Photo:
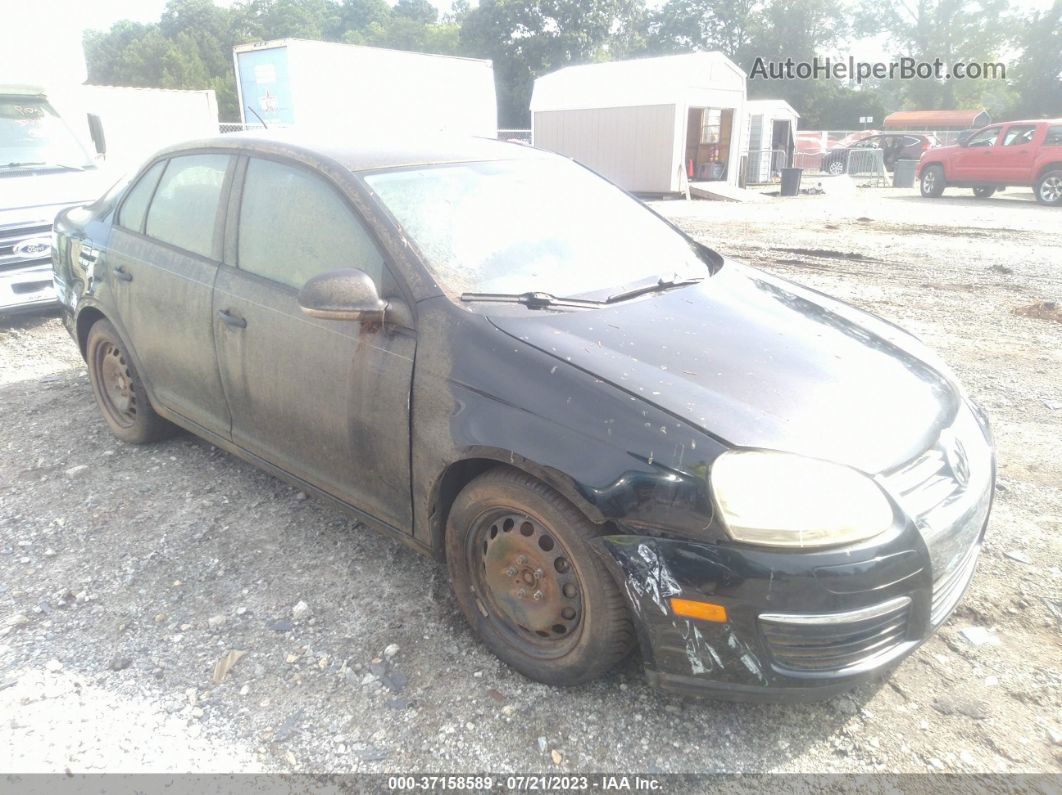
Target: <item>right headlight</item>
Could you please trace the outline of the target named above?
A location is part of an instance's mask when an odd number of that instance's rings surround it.
[[[723,453],[713,463],[709,474],[712,491],[730,535],[737,541],[779,547],[802,548],[850,543],[873,537],[889,528],[894,520],[893,508],[880,487],[869,477],[849,467],[794,454],[769,451],[736,450]]]

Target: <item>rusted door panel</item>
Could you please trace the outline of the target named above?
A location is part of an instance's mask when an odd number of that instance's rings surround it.
[[[228,436],[230,418],[215,359],[211,316],[211,293],[218,266],[207,259],[183,252],[140,235],[116,227],[107,255],[115,300],[121,320],[155,398],[165,406],[213,432]]]
[[[213,321],[218,361],[232,417],[232,439],[236,444],[398,528],[409,529],[411,522],[409,478],[409,397],[415,342],[413,332],[346,321],[313,319],[299,310],[295,290],[224,265],[215,284]]]

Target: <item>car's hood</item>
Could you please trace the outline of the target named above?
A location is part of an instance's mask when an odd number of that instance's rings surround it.
[[[736,446],[784,450],[848,464],[873,474],[890,468],[924,451],[955,414],[960,397],[939,360],[913,337],[894,326],[843,303],[729,261],[717,274],[696,285],[596,310],[555,313],[492,314],[491,320],[499,329],[663,409]]]
[[[43,221],[51,222],[57,212],[64,207],[93,201],[103,193],[114,178],[109,172],[96,169],[88,169],[84,171],[59,171],[20,175],[6,175],[0,178],[0,226]]]

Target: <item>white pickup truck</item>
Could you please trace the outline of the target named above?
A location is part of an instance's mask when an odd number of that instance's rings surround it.
[[[70,123],[57,112],[43,88],[25,85],[0,85],[0,314],[49,306],[57,301],[52,282],[50,259],[52,222],[56,214],[65,207],[94,200],[107,187],[108,175],[101,172],[95,155],[106,151],[99,117],[88,116],[88,128],[98,151],[94,154],[88,151]]]

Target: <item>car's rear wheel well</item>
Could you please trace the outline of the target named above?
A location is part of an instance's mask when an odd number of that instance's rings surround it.
[[[76,339],[83,358],[86,357],[88,336],[91,328],[98,320],[106,319],[106,316],[99,310],[93,307],[87,307],[78,314],[76,322]]]
[[[1057,162],[1053,162],[1046,164],[1040,168],[1036,176],[1035,181],[1038,182],[1047,172],[1054,170],[1062,170],[1062,161]]]

